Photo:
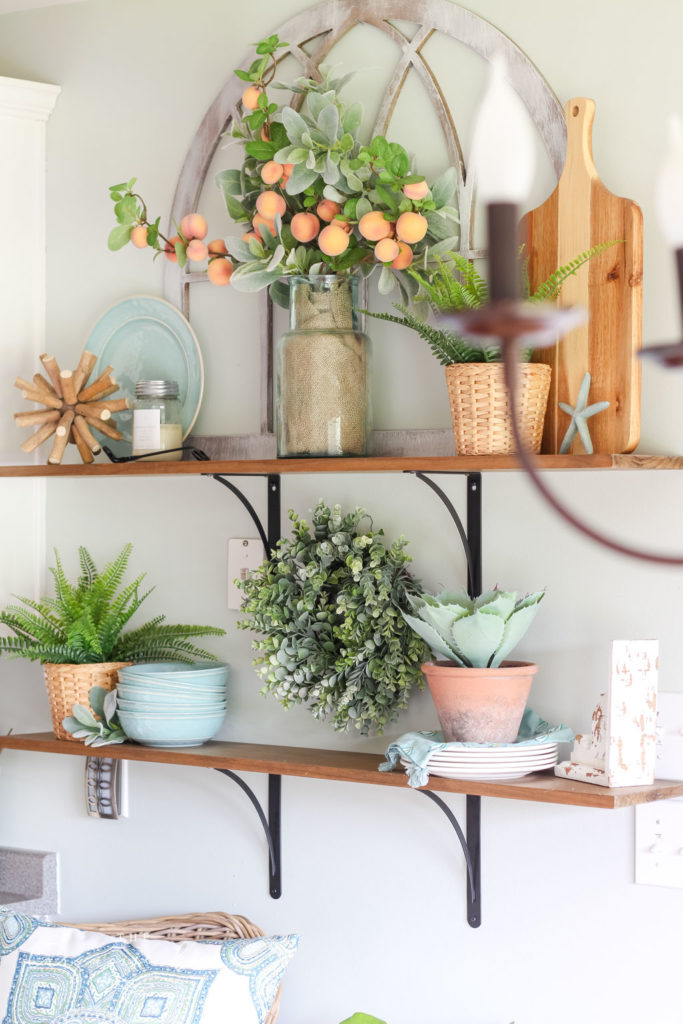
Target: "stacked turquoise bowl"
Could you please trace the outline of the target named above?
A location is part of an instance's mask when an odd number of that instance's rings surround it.
[[[189,665],[176,662],[131,665],[118,671],[117,704],[118,719],[129,739],[153,747],[175,747],[198,746],[210,739],[218,732],[225,717],[227,708],[226,688],[229,666],[223,663],[206,662]]]

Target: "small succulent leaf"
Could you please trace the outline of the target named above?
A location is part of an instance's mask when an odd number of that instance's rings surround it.
[[[387,266],[382,266],[382,267],[378,281],[378,292],[383,295],[391,293],[395,286],[395,280],[390,268]]]
[[[506,622],[494,615],[488,615],[476,610],[473,614],[456,619],[451,628],[452,641],[458,650],[463,651],[473,667],[486,667],[495,653],[502,639]]]
[[[503,634],[490,667],[497,667],[508,657],[527,631],[536,616],[538,609],[538,602],[521,606],[510,616],[505,624]]]
[[[447,659],[463,664],[456,650],[440,632],[430,623],[410,615],[406,612],[402,612],[402,616],[408,624],[429,646],[433,651]]]
[[[500,616],[505,621],[512,612],[516,605],[517,596],[516,592],[507,592],[496,590],[484,593],[475,599],[475,607]]]
[[[88,696],[90,706],[95,715],[101,718],[104,718],[104,701],[105,697],[109,691],[99,686],[94,686],[90,688]]]
[[[464,591],[453,592],[449,591],[443,591],[433,599],[440,605],[456,605],[469,612],[473,611],[475,607],[475,601]]]
[[[355,102],[350,105],[343,114],[342,121],[343,132],[354,136],[361,124],[363,110],[360,102]]]
[[[418,617],[423,621],[430,623],[442,636],[449,637],[451,634],[451,628],[456,619],[467,613],[458,605],[446,605],[426,603],[418,610]]]
[[[326,137],[328,142],[332,144],[336,142],[339,124],[339,113],[337,107],[333,102],[322,109],[317,120],[318,126],[321,131]]]
[[[282,110],[282,122],[287,132],[288,137],[293,144],[300,144],[302,135],[307,132],[308,127],[302,116],[291,107],[284,107]]]
[[[456,192],[458,184],[458,177],[456,168],[451,166],[434,182],[430,189],[432,198],[437,208],[443,207],[450,202]]]
[[[79,704],[75,704],[72,709],[73,717],[84,726],[93,727],[97,727],[97,721],[89,708]]]
[[[108,726],[116,713],[117,699],[117,690],[113,688],[113,690],[106,692],[103,699],[101,716],[105,721]]]
[[[319,176],[317,171],[309,169],[301,164],[295,165],[287,183],[285,190],[288,195],[296,195],[305,191]]]

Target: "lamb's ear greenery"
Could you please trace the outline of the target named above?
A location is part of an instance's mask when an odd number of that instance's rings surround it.
[[[75,585],[68,580],[58,553],[55,550],[55,565],[51,570],[54,581],[54,597],[37,601],[26,598],[15,598],[20,603],[10,605],[0,612],[0,624],[5,625],[13,635],[0,637],[0,653],[42,662],[78,664],[117,661],[173,661],[216,660],[214,655],[190,642],[189,638],[224,635],[225,630],[213,627],[188,625],[164,625],[165,616],[161,615],[124,634],[124,629],[152,590],[140,591],[144,573],[125,586],[123,582],[132,550],[132,544],[126,544],[118,556],[100,572],[88,551],[79,547],[80,575]]]

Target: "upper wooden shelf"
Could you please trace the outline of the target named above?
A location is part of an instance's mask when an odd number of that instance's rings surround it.
[[[77,464],[56,466],[41,464],[12,465],[0,466],[0,477],[86,477],[219,474],[228,475],[255,475],[309,473],[366,472],[440,472],[461,473],[516,470],[521,467],[515,455],[505,456],[433,456],[336,458],[252,459],[116,463],[102,462],[86,465]],[[543,470],[628,469],[683,470],[683,456],[637,455],[600,455],[542,455],[537,457],[537,466]]]
[[[131,743],[96,748],[86,747],[83,743],[58,740],[51,733],[0,736],[0,748],[81,756],[96,756],[134,761],[193,766],[404,788],[408,788],[405,773],[401,770],[379,773],[378,766],[384,759],[381,755],[357,752],[213,741],[198,747],[169,749],[151,748]],[[614,809],[683,795],[683,781],[657,781],[653,786],[612,789],[557,778],[549,772],[541,772],[518,780],[494,782],[459,781],[432,777],[424,788],[433,791],[607,809]]]

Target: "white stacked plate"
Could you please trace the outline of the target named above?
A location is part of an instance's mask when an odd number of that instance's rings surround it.
[[[546,742],[524,745],[478,746],[466,746],[443,749],[432,754],[426,766],[429,774],[445,778],[482,781],[516,779],[535,772],[553,768],[558,763],[558,744],[553,742]],[[410,767],[410,762],[402,757],[401,762],[404,767]]]

